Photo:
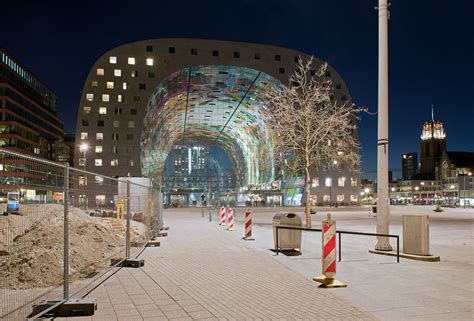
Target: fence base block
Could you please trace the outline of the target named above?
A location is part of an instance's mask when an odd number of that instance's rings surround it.
[[[159,247],[160,245],[160,241],[154,240],[150,240],[147,244],[146,246],[149,247]]]
[[[254,238],[250,237],[242,237],[243,240],[251,241],[256,240]]]
[[[115,258],[111,259],[111,266],[117,265],[115,266],[120,267],[129,267],[138,268],[144,266],[145,261],[143,259],[141,260],[128,259],[118,258]],[[117,264],[121,261],[123,261],[119,264]]]
[[[313,277],[313,280],[317,282],[321,283],[320,287],[329,288],[346,287],[348,286],[344,283],[333,278],[328,278],[324,275],[319,275],[321,276],[317,276]]]
[[[169,226],[165,226],[160,229],[162,230],[169,230]]]
[[[86,298],[88,299],[70,299],[64,303],[56,307],[45,313],[42,317],[62,317],[85,316],[92,316],[97,308],[97,304],[96,299]],[[43,300],[37,304],[33,305],[33,310],[29,317],[33,317],[57,304],[57,303],[61,301],[53,301]]]
[[[159,232],[157,236],[158,237],[167,237],[168,235],[168,233],[166,232]]]

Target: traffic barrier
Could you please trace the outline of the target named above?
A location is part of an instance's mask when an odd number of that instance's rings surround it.
[[[225,207],[221,207],[220,210],[220,218],[221,220],[219,225],[224,226],[226,225],[226,209]]]
[[[228,220],[228,226],[230,226],[226,229],[229,231],[233,231],[235,230],[234,223],[234,210],[230,208],[229,208],[227,212]]]
[[[347,285],[333,278],[335,277],[336,271],[336,222],[331,219],[331,214],[327,214],[326,220],[322,220],[322,275],[314,277],[313,280],[321,283],[321,286],[327,288],[342,287],[346,287]]]
[[[248,209],[245,213],[245,230],[243,239],[246,240],[254,240],[254,238],[252,238],[252,218],[251,211]]]

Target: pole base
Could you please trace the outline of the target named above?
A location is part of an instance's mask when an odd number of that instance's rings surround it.
[[[321,283],[320,287],[329,288],[347,287],[348,286],[344,283],[333,278],[329,278],[324,275],[319,275],[321,276],[317,276],[313,277],[313,280],[317,282]]]
[[[256,240],[254,238],[250,237],[242,237],[242,239],[247,241],[251,241]]]
[[[166,232],[159,232],[157,236],[158,237],[167,237],[168,235],[168,233]]]
[[[54,308],[47,312],[40,317],[62,317],[85,316],[92,316],[97,308],[97,304],[96,299],[77,299],[71,298],[64,303]],[[54,301],[44,300],[36,304],[33,305],[32,311],[28,318],[31,318],[48,309],[62,301]]]
[[[154,240],[150,240],[147,244],[146,246],[149,247],[159,247],[160,245],[160,241]]]

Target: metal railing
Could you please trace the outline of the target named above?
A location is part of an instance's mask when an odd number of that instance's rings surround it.
[[[161,195],[160,191],[152,187],[150,182],[142,178],[125,177],[121,178],[111,177],[63,164],[0,148],[0,214],[5,213],[0,218],[0,319],[5,320],[24,320],[31,311],[31,306],[42,300],[56,300],[58,306],[71,298],[90,291],[96,281],[120,265],[121,259],[130,258],[140,252],[149,240],[158,234],[163,225]],[[37,318],[48,311],[44,310],[31,318]],[[11,210],[14,206],[20,207],[18,211]],[[109,264],[113,258],[115,263]]]
[[[399,248],[399,235],[389,234],[372,233],[360,232],[349,231],[335,230],[338,235],[338,252],[336,253],[339,262],[341,262],[342,256],[342,241],[341,234],[359,235],[364,236],[368,236],[385,237],[396,238],[397,246],[396,253],[397,251],[397,263],[401,262],[400,261]],[[279,249],[279,229],[293,230],[297,230],[315,232],[322,232],[322,229],[308,228],[293,226],[288,226],[278,225],[274,227],[276,228],[275,235],[276,242],[275,243],[275,251],[277,256],[280,250]]]

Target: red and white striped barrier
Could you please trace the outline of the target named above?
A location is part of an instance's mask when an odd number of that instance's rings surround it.
[[[227,230],[229,231],[233,231],[235,230],[234,223],[234,210],[230,208],[229,208],[227,212],[228,222],[227,220],[229,228],[228,226]]]
[[[248,209],[245,213],[245,234],[243,238],[245,240],[254,240],[254,238],[252,238],[252,215],[250,210]]]
[[[331,219],[331,215],[327,214],[327,219],[322,221],[322,275],[312,278],[316,281],[322,283],[323,287],[331,288],[338,287],[346,287],[347,285],[339,281],[334,279],[336,272],[336,222]]]
[[[225,207],[221,207],[220,210],[220,218],[221,220],[219,225],[226,225],[226,209]]]

